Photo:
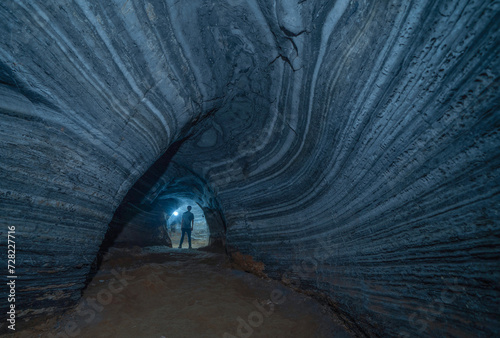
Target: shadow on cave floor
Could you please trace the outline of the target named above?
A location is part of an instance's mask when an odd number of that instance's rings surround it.
[[[54,318],[41,325],[15,335],[19,337],[50,337],[54,335],[65,337],[77,336],[84,337],[251,337],[352,337],[326,305],[322,305],[306,295],[297,293],[274,280],[263,279],[235,268],[226,255],[198,250],[174,249],[162,246],[129,249],[111,248],[104,257],[101,267],[84,292],[77,307],[58,318]]]

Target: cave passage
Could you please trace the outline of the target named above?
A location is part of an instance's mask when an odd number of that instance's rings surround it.
[[[0,0],[0,248],[4,279],[0,292],[0,334],[17,332],[82,305],[86,315],[74,319],[83,333],[86,320],[95,324],[91,336],[110,322],[120,336],[127,328],[137,337],[183,336],[181,327],[189,321],[199,336],[221,335],[248,336],[250,330],[237,334],[238,317],[247,323],[254,310],[253,300],[268,300],[271,294],[261,284],[281,283],[325,303],[360,337],[500,337],[500,314],[500,1],[484,0],[188,0],[106,1]],[[196,250],[180,250],[169,218],[187,202],[203,211],[208,237]],[[318,312],[312,309],[309,322],[301,315],[279,314],[264,318],[258,336],[309,337],[294,323],[313,323]],[[122,272],[135,277],[120,285]],[[141,324],[140,312],[155,321]],[[5,282],[17,275],[16,289]],[[165,323],[179,331],[169,336]],[[258,313],[250,328],[257,332]]]

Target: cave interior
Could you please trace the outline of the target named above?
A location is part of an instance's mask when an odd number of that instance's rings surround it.
[[[356,336],[498,336],[500,332],[500,202],[500,79],[500,3],[488,0],[365,1],[361,0],[164,0],[95,2],[82,0],[72,2],[13,0],[0,2],[0,246],[3,261],[15,256],[15,270],[2,272],[7,277],[0,295],[3,314],[14,304],[18,330],[75,308],[101,266],[103,258],[117,248],[176,247],[170,216],[192,203],[207,226],[205,241],[193,255],[222,255],[262,279],[279,283],[327,305]],[[15,303],[7,302],[13,290],[7,283],[16,274]],[[8,333],[9,313],[0,328]],[[10,236],[15,236],[15,253],[10,251]]]

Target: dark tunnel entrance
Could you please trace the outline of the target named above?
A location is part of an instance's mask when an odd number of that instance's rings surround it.
[[[196,211],[193,249],[202,247],[212,251],[225,252],[225,245],[226,225],[224,217],[214,192],[204,180],[186,168],[172,161],[183,141],[173,143],[169,148],[136,182],[128,192],[115,212],[87,277],[86,284],[93,278],[101,266],[104,256],[109,252],[110,248],[141,248],[159,246],[178,248],[180,236],[180,227],[172,232],[170,217],[176,212],[181,215],[187,205],[193,206]],[[188,246],[186,238],[184,247]]]

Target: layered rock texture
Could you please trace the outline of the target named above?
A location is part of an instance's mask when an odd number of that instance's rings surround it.
[[[174,208],[183,197],[197,201],[205,211],[212,239],[265,265],[263,273],[327,300],[362,335],[465,335],[488,336],[499,333],[500,232],[498,219],[500,154],[499,71],[499,2],[487,0],[465,1],[230,0],[69,2],[8,0],[0,2],[0,233],[4,262],[8,225],[16,228],[17,309],[19,318],[49,315],[75,305],[112,219],[138,208],[151,214],[137,218],[145,225],[164,209]],[[7,304],[4,285],[1,304]]]

